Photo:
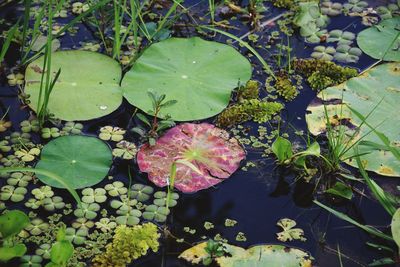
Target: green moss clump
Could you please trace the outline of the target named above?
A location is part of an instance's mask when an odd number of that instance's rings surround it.
[[[298,73],[302,75],[307,79],[308,83],[313,90],[321,90],[327,87],[331,86],[335,86],[346,81],[347,80],[358,75],[358,71],[356,69],[348,67],[343,67],[332,62],[315,59],[295,59],[292,63],[294,70]]]
[[[262,101],[258,99],[252,99],[250,100],[245,100],[240,103],[232,105],[219,114],[216,124],[220,127],[228,128],[247,121],[252,120],[259,123],[267,122],[269,120],[283,108],[283,104],[276,102],[272,102]]]
[[[275,89],[278,95],[279,95],[285,99],[285,100],[290,101],[294,99],[299,93],[299,92],[296,87],[293,83],[289,76],[285,73],[284,72],[280,72],[276,77],[275,85]]]
[[[116,228],[112,243],[108,244],[106,247],[106,252],[95,257],[93,261],[93,267],[123,267],[142,256],[146,255],[149,249],[157,253],[159,246],[158,239],[160,235],[157,230],[157,226],[152,223],[146,223],[141,225],[136,225],[132,227],[124,225],[119,226]]]
[[[238,97],[239,101],[254,99],[257,99],[259,96],[259,82],[254,80],[250,80],[245,84],[247,85],[239,87],[238,92]]]

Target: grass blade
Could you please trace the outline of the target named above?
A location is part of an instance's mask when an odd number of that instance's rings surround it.
[[[246,42],[242,40],[238,37],[225,31],[215,28],[207,26],[198,26],[201,28],[216,32],[226,36],[238,42],[245,47],[252,53],[256,56],[256,58],[260,61],[264,68],[266,72],[270,75],[275,79],[276,78],[271,68],[268,64],[257,51]]]
[[[313,201],[313,202],[331,213],[337,217],[350,223],[362,229],[370,234],[374,235],[383,239],[390,241],[394,241],[392,237],[371,226],[364,225],[359,223],[345,214],[337,211],[323,204],[316,200]]]
[[[7,51],[8,51],[10,45],[13,39],[17,29],[18,29],[19,24],[19,20],[9,31],[7,35],[7,37],[1,49],[0,56],[0,65],[2,61],[3,61]]]
[[[361,161],[359,155],[356,159],[359,170],[361,174],[365,180],[368,186],[372,192],[375,197],[388,213],[392,216],[393,216],[396,211],[396,207],[393,205],[392,201],[388,198],[387,197],[383,189],[374,181],[368,176],[368,174],[364,168]]]

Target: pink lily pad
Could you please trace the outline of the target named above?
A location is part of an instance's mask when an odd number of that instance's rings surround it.
[[[198,169],[196,170],[188,164],[176,163],[177,168],[175,181],[174,185],[176,189],[186,193],[190,193],[205,189],[217,184],[230,177],[238,168],[241,162],[245,157],[245,151],[235,138],[230,138],[229,134],[224,130],[207,123],[196,124],[192,123],[183,123],[169,130],[160,138],[156,142],[155,146],[143,145],[137,155],[138,164],[141,171],[148,173],[148,178],[158,186],[163,187],[167,185],[170,174],[171,165],[177,161],[185,161],[194,165]]]

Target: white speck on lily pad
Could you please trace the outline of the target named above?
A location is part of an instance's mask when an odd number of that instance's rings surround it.
[[[99,108],[99,109],[104,110],[106,110],[108,107],[104,105],[101,105]]]

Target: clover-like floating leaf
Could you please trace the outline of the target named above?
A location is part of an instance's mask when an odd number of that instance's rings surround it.
[[[298,228],[293,228],[296,226],[296,222],[293,220],[287,218],[283,218],[277,222],[277,225],[282,228],[282,232],[277,233],[277,239],[283,242],[295,240],[306,241],[306,238],[304,238],[304,232],[302,229]]]
[[[184,123],[169,130],[160,138],[159,138],[154,146],[145,145],[140,148],[137,157],[139,167],[141,171],[147,172],[150,180],[158,186],[162,187],[167,185],[170,174],[171,165],[175,162],[182,162],[176,164],[176,177],[174,183],[175,188],[183,192],[194,192],[208,188],[221,182],[238,169],[240,163],[245,157],[245,152],[236,139],[230,138],[227,132],[212,125],[207,123],[196,124],[188,123]]]
[[[36,168],[46,170],[56,174],[63,178],[69,185],[76,189],[91,186],[100,182],[108,173],[112,160],[111,149],[102,141],[94,137],[82,136],[76,136],[71,135],[57,138],[47,144],[42,150],[41,159],[36,166]],[[38,173],[38,178],[43,182],[54,187],[62,187],[58,182]]]
[[[357,42],[362,51],[373,58],[378,59],[389,61],[400,61],[400,17],[384,20],[379,24],[371,27],[359,33],[357,37]]]
[[[207,41],[196,37],[187,39],[179,38],[170,38],[149,47],[135,63],[134,67],[126,74],[122,82],[124,97],[133,105],[144,111],[153,110],[151,100],[147,95],[149,90],[166,95],[166,100],[178,100],[177,104],[162,108],[161,117],[170,114],[173,120],[178,121],[198,120],[213,116],[221,112],[229,103],[232,90],[237,87],[238,82],[245,83],[251,78],[251,66],[248,60],[232,47],[220,43]]]
[[[400,100],[400,63],[387,63],[373,68],[362,75],[358,77],[353,78],[342,84],[334,87],[330,87],[320,92],[317,101],[310,104],[307,109],[306,119],[309,131],[316,136],[327,131],[326,126],[325,108],[329,117],[329,121],[333,128],[346,127],[346,131],[351,131],[361,126],[357,134],[356,139],[350,141],[354,143],[358,138],[362,137],[361,142],[358,146],[362,161],[366,169],[382,175],[391,176],[400,176],[400,166],[398,162],[391,152],[370,145],[372,142],[383,146],[382,142],[376,134],[372,132],[368,125],[362,123],[362,119],[356,114],[358,113],[367,118],[366,120],[369,125],[387,136],[394,147],[398,146],[400,140],[398,108],[398,104]],[[351,149],[343,156],[346,158],[356,154],[355,150]],[[351,159],[344,161],[352,166],[357,167],[356,161]],[[324,99],[326,106],[321,103],[320,99]]]
[[[61,68],[61,72],[52,91],[48,107],[49,111],[55,115],[55,117],[65,120],[87,120],[97,118],[109,114],[118,108],[122,101],[122,94],[119,84],[121,77],[121,68],[117,62],[106,56],[98,53],[83,51],[60,51],[52,54],[51,72],[55,73]],[[40,83],[43,70],[43,56],[28,65],[25,75],[25,93],[30,95],[30,107],[37,112],[38,99],[40,88]]]
[[[254,246],[246,250],[246,249],[228,244],[223,243],[222,246],[227,255],[225,256],[215,257],[216,261],[220,267],[229,267],[233,266],[238,267],[259,266],[278,267],[284,266],[287,267],[311,267],[312,265],[309,254],[299,249],[278,245],[260,245]],[[178,256],[194,264],[200,263],[209,256],[208,252],[206,250],[207,242],[202,242],[191,248],[186,250]]]

